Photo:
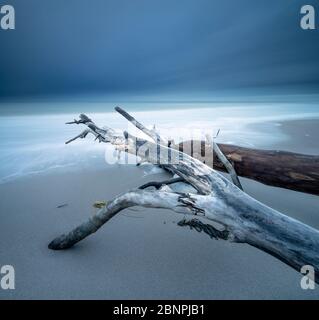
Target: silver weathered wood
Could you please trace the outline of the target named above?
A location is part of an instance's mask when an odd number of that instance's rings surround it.
[[[163,165],[170,171],[184,180],[165,184],[157,190],[143,189],[132,190],[117,197],[111,201],[95,215],[69,233],[58,237],[49,244],[49,248],[56,250],[68,248],[95,232],[110,219],[123,209],[134,206],[138,206],[169,209],[173,211],[198,217],[219,225],[223,227],[224,235],[223,239],[234,242],[249,244],[279,259],[299,272],[303,265],[312,265],[317,273],[319,272],[319,232],[315,229],[283,214],[265,205],[251,197],[219,173],[198,160],[179,151],[170,149],[171,155],[174,160],[179,159],[176,163]],[[136,138],[125,132],[121,135],[116,135],[113,129],[107,128],[100,129],[91,119],[84,115],[80,115],[80,120],[72,123],[85,124],[89,131],[79,135],[78,138],[84,138],[89,133],[93,134],[100,142],[107,142],[112,144],[119,150],[135,154],[143,160],[156,164],[159,156],[152,150],[156,150],[156,143]],[[146,156],[145,149],[151,150]]]
[[[217,143],[209,136],[206,137],[206,138],[216,154],[221,163],[223,164],[230,176],[233,182],[236,186],[242,190],[243,190],[242,186],[235,170],[231,163],[229,161],[220,149]]]

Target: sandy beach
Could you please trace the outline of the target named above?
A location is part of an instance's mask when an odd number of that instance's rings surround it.
[[[68,231],[86,219],[97,210],[91,205],[98,200],[107,200],[122,192],[152,180],[161,180],[167,178],[167,174],[145,175],[143,168],[130,165],[115,165],[96,170],[91,168],[77,171],[33,175],[0,184],[0,210],[1,214],[0,235],[0,263],[14,265],[16,272],[16,290],[0,291],[0,299],[185,299],[319,299],[319,290],[302,290],[300,286],[301,275],[297,272],[274,258],[250,246],[213,240],[205,234],[177,226],[177,222],[184,216],[164,210],[138,208],[121,212],[96,233],[69,250],[56,252],[47,248],[48,243],[56,236]],[[257,182],[241,178],[244,190],[255,198],[284,213],[319,229],[319,197],[263,185]],[[290,138],[287,142],[268,147],[291,151],[318,154],[319,148],[318,139],[319,120],[301,120],[270,123]]]
[[[284,150],[285,149],[292,152],[302,153],[306,154],[319,155],[318,129],[319,121],[316,119],[308,119],[306,120],[285,121],[280,123],[281,129],[284,133],[290,137],[290,138],[280,144],[276,144],[276,148]]]
[[[108,311],[116,316],[118,306],[139,299],[136,308],[128,308],[133,319],[136,318],[138,305],[145,307],[143,300],[188,300],[196,308],[184,308],[185,303],[162,309],[164,316],[207,314],[216,310],[204,303],[197,310],[196,300],[319,300],[319,1],[114,0],[39,1],[0,1],[0,300],[127,300]],[[153,187],[162,186],[158,192],[148,188],[152,183],[180,177],[172,183],[153,183]],[[116,214],[119,209],[137,203],[146,207],[127,208]],[[136,189],[149,182],[145,192]],[[171,208],[175,212],[147,207]],[[182,150],[195,160],[178,153]],[[214,167],[231,173],[215,172]],[[239,176],[239,182],[233,169],[246,178]],[[103,211],[103,203],[111,201]],[[278,188],[282,186],[299,191]]]

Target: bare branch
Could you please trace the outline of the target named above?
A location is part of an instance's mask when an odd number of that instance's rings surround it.
[[[185,181],[185,180],[179,177],[177,178],[175,178],[159,182],[153,181],[154,182],[149,182],[139,187],[139,189],[145,189],[149,187],[156,187],[154,188],[159,189],[165,185],[168,185],[176,183]]]
[[[147,128],[133,117],[120,107],[118,106],[114,109],[119,113],[135,126],[140,130],[147,135],[152,138],[155,143],[159,143],[165,145],[168,143],[156,132],[155,126],[154,124],[154,129],[152,130],[147,129]]]
[[[68,144],[74,141],[79,138],[83,139],[84,138],[88,135],[89,132],[90,134],[90,130],[88,129],[85,130],[81,133],[73,138],[65,142],[65,144]]]
[[[209,143],[213,148],[218,158],[224,166],[229,174],[233,182],[236,186],[242,190],[243,190],[242,186],[240,182],[236,172],[234,168],[230,162],[228,160],[220,149],[216,142],[212,140],[210,136],[208,135],[206,136]],[[218,132],[219,134],[219,129]]]
[[[191,214],[197,211],[196,207],[192,208],[190,204],[186,205],[183,204],[181,200],[188,196],[184,195],[182,198],[180,195],[173,193],[158,191],[159,192],[140,190],[136,190],[121,195],[108,202],[105,207],[101,208],[93,217],[91,217],[85,222],[67,234],[66,235],[62,235],[53,240],[48,246],[50,249],[57,250],[66,249],[71,247],[75,244],[93,233],[94,233],[108,221],[118,213],[124,209],[139,205],[140,206],[154,208],[163,208],[170,209],[176,212],[181,212],[185,214]]]

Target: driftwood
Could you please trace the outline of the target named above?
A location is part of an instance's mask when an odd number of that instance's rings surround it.
[[[220,149],[216,142],[214,142],[212,138],[207,134],[206,139],[208,141],[202,142],[204,141],[197,142],[201,147],[206,144],[210,144],[211,148],[211,158],[214,158],[214,154],[219,161],[229,174],[234,184],[242,190],[242,187],[236,172],[234,168],[230,162],[225,156]],[[179,151],[183,151],[183,145],[179,144],[174,146],[173,141],[169,141],[160,137],[156,131],[145,128],[143,124],[142,124],[120,107],[116,107],[115,110],[123,116],[130,122],[143,132],[150,136],[153,140],[159,144],[163,145],[167,145],[167,146],[172,148],[179,149]],[[194,149],[194,144],[196,147],[196,142],[192,141],[191,142],[192,147],[186,150],[190,151],[190,153],[185,152],[193,157],[196,152],[196,148]],[[204,147],[204,153],[208,151]],[[197,150],[197,153],[201,152],[203,150]]]
[[[238,175],[244,177],[255,180],[264,184],[268,185],[316,195],[319,195],[319,156],[311,155],[307,155],[284,151],[270,150],[261,150],[242,147],[226,144],[222,144],[218,143],[218,147],[232,165]],[[200,160],[204,159],[199,149],[202,142],[198,141],[186,141],[171,147],[190,153],[190,144],[195,145],[192,156]],[[214,153],[208,151],[205,157],[208,158],[213,157],[213,161],[208,164],[213,163],[213,168],[219,171],[228,171],[218,157],[215,148]]]
[[[261,150],[242,147],[226,144],[218,144],[209,137],[204,141],[187,141],[177,144],[171,144],[157,134],[157,133],[146,128],[123,109],[116,107],[115,109],[129,121],[156,141],[160,141],[160,143],[182,151],[204,162],[205,164],[205,159],[213,159],[207,162],[208,167],[213,165],[213,168],[219,171],[227,171],[230,175],[234,184],[243,189],[237,175],[258,181],[264,184],[316,195],[319,195],[319,156],[311,155],[307,155],[284,151],[270,150]],[[207,142],[211,144],[212,149],[203,149],[203,145]]]
[[[84,138],[89,133],[94,135],[100,142],[111,143],[118,150],[127,152],[136,155],[146,162],[157,163],[159,159],[162,166],[179,178],[172,177],[176,180],[164,181],[161,185],[157,182],[124,193],[111,200],[92,217],[69,233],[58,237],[49,244],[50,249],[58,250],[69,248],[93,233],[123,209],[135,206],[170,209],[176,212],[196,216],[196,219],[180,221],[180,225],[187,225],[208,233],[211,237],[239,243],[247,243],[279,259],[299,272],[303,265],[312,265],[317,274],[319,270],[319,231],[283,214],[265,205],[251,197],[219,173],[202,162],[178,150],[161,145],[161,149],[170,153],[172,163],[166,164],[164,157],[165,152],[158,155],[156,151],[158,146],[155,142],[136,138],[126,132],[117,135],[111,128],[100,128],[90,119],[82,114],[80,120],[76,120],[72,123],[84,124],[88,127],[77,137]],[[145,132],[141,126],[140,129],[154,139],[155,132]],[[157,144],[159,139],[156,135]]]

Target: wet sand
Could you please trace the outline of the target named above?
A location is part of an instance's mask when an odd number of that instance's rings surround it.
[[[319,155],[319,139],[318,141],[319,133],[319,120],[305,120],[285,121],[280,123],[280,127],[283,132],[291,138],[286,141],[276,145],[276,147],[282,149],[286,149],[292,152],[297,152],[307,154]]]

